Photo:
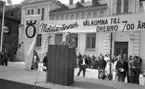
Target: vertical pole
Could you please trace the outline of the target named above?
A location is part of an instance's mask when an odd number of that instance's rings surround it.
[[[3,30],[4,24],[5,12],[5,4],[6,4],[5,0],[4,0],[3,11],[2,21],[1,32],[1,43],[0,48],[0,52],[2,52],[3,44]]]
[[[110,67],[109,76],[108,76],[110,81],[111,79],[112,81],[112,74],[111,70],[113,69],[111,69],[112,63],[112,40],[113,32],[111,32],[110,37]]]

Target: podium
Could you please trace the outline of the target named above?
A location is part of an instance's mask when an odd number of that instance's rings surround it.
[[[55,84],[58,84],[68,86],[73,84],[74,82],[74,69],[76,65],[76,55],[75,48],[69,48],[68,46],[60,45],[49,45],[49,46],[47,57],[48,57],[47,61],[48,59],[47,64],[48,64],[47,67],[47,80],[45,81],[50,82],[51,82]]]

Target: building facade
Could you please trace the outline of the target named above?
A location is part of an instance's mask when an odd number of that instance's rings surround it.
[[[21,16],[21,12],[20,5],[15,5],[15,8],[14,8],[11,6],[6,6],[5,17],[4,26],[7,26],[9,28],[9,32],[8,33],[4,33],[3,40],[3,49],[7,49],[9,53],[10,60],[12,60],[14,55],[16,55],[16,54],[18,47],[18,33],[19,25],[21,21],[20,20]],[[2,9],[3,5],[1,3],[0,9],[0,28],[1,30],[2,18]],[[4,2],[0,2],[2,3]]]
[[[26,17],[38,14],[41,14],[41,20],[42,22],[46,22],[49,24],[55,24],[59,25],[63,24],[67,24],[78,21],[78,23],[84,20],[105,19],[111,17],[118,18],[122,18],[131,17],[131,15],[138,16],[137,14],[141,14],[144,13],[142,1],[140,0],[92,0],[88,2],[84,1],[86,0],[81,0],[81,1],[75,4],[73,4],[73,0],[70,0],[70,5],[65,5],[57,1],[53,0],[35,0],[27,1],[29,0],[25,0],[22,4],[22,13],[21,24],[23,25]],[[80,29],[73,30],[69,30],[72,32],[73,36],[76,40],[77,52],[79,52],[83,54],[94,55],[98,56],[101,53],[105,55],[106,54],[110,54],[110,45],[112,41],[112,55],[117,55],[121,53],[123,54],[132,55],[139,55],[143,60],[143,64],[145,59],[144,52],[145,54],[145,49],[144,45],[145,43],[144,38],[145,31],[142,31],[142,29],[138,31],[120,31],[122,32],[117,31],[112,33],[113,32],[104,32],[96,33],[96,29],[92,28],[82,27],[80,31]],[[36,46],[35,50],[36,49],[41,57],[42,58],[44,57],[43,56],[46,51],[48,43],[51,44],[60,44],[61,41],[63,37],[63,32],[57,32],[59,33],[51,34],[52,35],[51,39],[47,39],[49,35],[47,34],[38,34],[37,39]],[[23,43],[23,39],[24,29],[23,26],[20,29],[20,32],[19,43]],[[20,54],[23,55],[23,45],[20,50]],[[129,19],[135,19],[133,18],[128,18],[127,21],[133,21]],[[135,30],[135,28],[132,29]],[[109,39],[112,38],[112,40]]]

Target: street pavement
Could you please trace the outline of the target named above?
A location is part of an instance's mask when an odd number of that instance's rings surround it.
[[[98,80],[97,77],[97,70],[91,69],[87,69],[86,73],[86,77],[84,79],[82,76],[82,72],[80,76],[81,77],[76,77],[78,70],[78,68],[75,69],[75,74],[74,81],[75,81],[73,85],[71,86],[66,86],[50,83],[45,83],[45,73],[42,69],[42,63],[39,64],[39,69],[40,71],[25,70],[24,62],[9,62],[9,63],[8,67],[0,66],[0,87],[3,82],[1,79],[12,80],[27,84],[31,84],[33,86],[35,81],[36,83],[37,81],[37,85],[41,87],[45,87],[51,89],[145,89],[145,86],[142,86],[134,84],[123,83],[114,81],[102,80]],[[13,88],[11,89],[15,89],[17,88]],[[22,89],[24,89],[23,87]]]
[[[89,78],[98,79],[98,70],[97,69],[93,69],[87,68],[86,70],[86,74],[85,78]],[[10,62],[8,63],[9,65],[7,66],[14,67],[18,67],[16,68],[20,67],[18,68],[23,68],[24,70],[25,66],[24,67],[25,63],[23,62]],[[145,85],[145,79],[141,74],[140,77],[140,85]],[[43,71],[43,70],[42,67],[43,69],[43,64],[41,63],[39,63],[39,67],[38,71]],[[77,74],[79,70],[79,68],[76,68],[74,72],[74,76],[77,76]],[[82,78],[83,74],[82,76],[82,71],[79,77],[80,78]],[[127,79],[124,81],[127,82]]]

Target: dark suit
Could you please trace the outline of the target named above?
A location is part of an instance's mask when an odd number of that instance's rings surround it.
[[[132,83],[139,84],[139,80],[140,68],[140,63],[141,62],[132,60],[130,61],[129,62],[129,75],[130,83]]]
[[[124,82],[125,80],[126,74],[128,70],[128,64],[125,60],[123,63],[120,61],[118,61],[116,65],[117,74],[118,78],[118,81]],[[122,71],[121,73],[120,68],[124,69],[123,73]]]
[[[86,58],[84,60],[85,60],[85,64],[83,64],[83,59],[82,57],[81,60],[80,58],[78,63],[79,67],[79,71],[77,75],[78,77],[80,74],[82,70],[83,72],[83,77],[85,77],[86,69],[88,62]]]

